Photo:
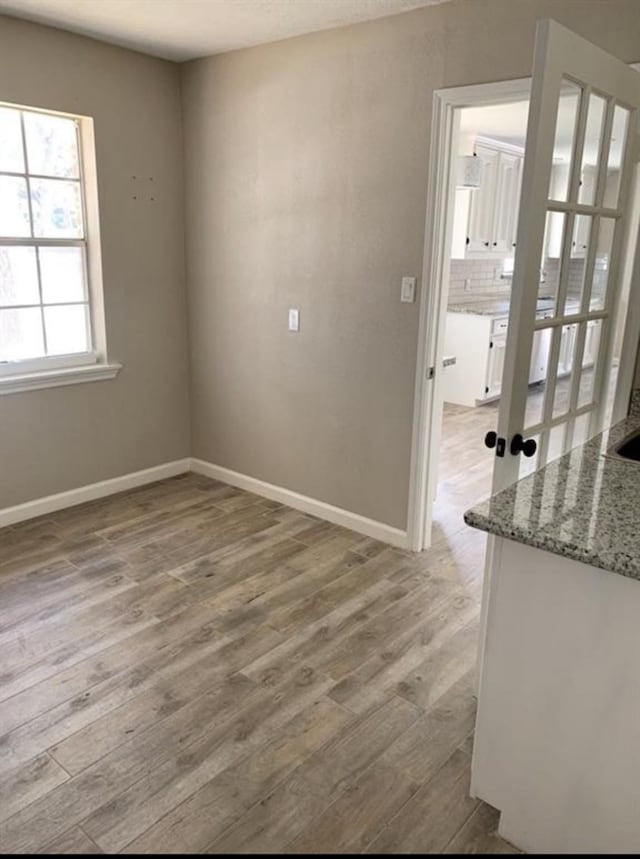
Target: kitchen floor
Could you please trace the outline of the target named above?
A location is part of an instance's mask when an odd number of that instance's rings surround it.
[[[453,508],[475,492],[492,459],[486,455],[461,478],[456,456],[442,463],[449,507],[432,549],[420,555],[400,551],[239,490],[189,474],[0,531],[0,700],[0,844],[3,852],[373,852],[518,852],[496,836],[497,812],[467,795],[475,704],[472,690],[485,536],[466,527]],[[485,412],[476,410],[457,427],[461,437],[485,431],[477,421]]]

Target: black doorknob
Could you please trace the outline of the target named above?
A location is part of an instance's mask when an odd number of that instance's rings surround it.
[[[533,439],[524,440],[522,435],[518,433],[513,436],[510,447],[510,451],[512,455],[516,455],[521,452],[522,452],[525,457],[531,457],[536,453],[537,447],[537,442]]]
[[[496,447],[497,441],[497,433],[494,431],[489,431],[485,436],[484,442],[486,447],[491,449]]]

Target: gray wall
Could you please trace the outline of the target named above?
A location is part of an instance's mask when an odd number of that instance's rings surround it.
[[[640,59],[640,4],[635,0],[454,0],[446,5],[193,62],[183,67],[183,93],[192,400],[192,452],[196,456],[402,528],[406,528],[418,309],[399,302],[400,277],[421,274],[432,90],[439,87],[529,76],[536,18],[551,16],[628,62]],[[287,307],[301,308],[301,333],[286,332]]]
[[[95,121],[107,332],[110,357],[125,365],[116,380],[0,397],[0,508],[187,456],[190,451],[184,252],[181,117],[178,66],[68,33],[0,16],[0,100],[90,115]],[[156,203],[131,197],[153,175]]]

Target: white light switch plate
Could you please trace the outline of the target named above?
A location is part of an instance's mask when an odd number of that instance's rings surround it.
[[[401,302],[408,303],[412,303],[415,301],[416,279],[415,277],[402,277],[401,294]]]
[[[290,308],[288,312],[288,327],[289,331],[295,332],[299,331],[299,309]]]

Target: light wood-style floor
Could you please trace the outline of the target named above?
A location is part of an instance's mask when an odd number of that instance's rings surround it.
[[[431,551],[420,556],[400,551],[230,487],[190,474],[0,531],[0,851],[5,852],[514,852],[495,835],[496,812],[468,796],[470,755],[475,706],[472,690],[483,548],[483,536],[451,520]]]

